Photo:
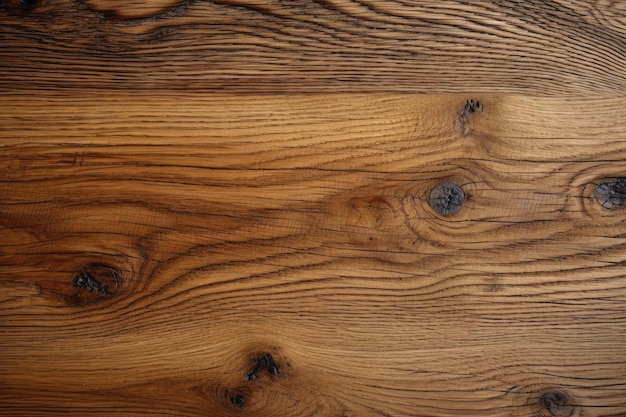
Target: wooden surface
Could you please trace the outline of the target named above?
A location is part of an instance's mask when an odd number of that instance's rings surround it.
[[[364,92],[410,92],[445,93],[590,94],[621,95],[626,88],[626,3],[621,0],[287,0],[1,0],[6,4],[0,12],[0,61],[3,68],[0,89],[150,89],[219,90],[246,92]]]
[[[42,0],[38,3],[6,1],[0,9],[0,199],[0,416],[123,416],[520,417],[626,417],[626,207],[621,203],[626,173],[625,4],[619,1],[438,1],[267,1],[147,2]],[[431,190],[446,182],[462,187],[465,198],[457,213],[442,216],[431,207]]]

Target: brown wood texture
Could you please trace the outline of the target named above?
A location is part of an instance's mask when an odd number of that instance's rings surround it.
[[[626,417],[626,2],[567,0],[488,1],[292,0],[0,0],[0,416],[63,416],[454,417]]]
[[[593,196],[594,186],[626,172],[626,99],[561,99],[491,96],[474,97],[482,110],[467,114],[465,96],[376,95],[205,96],[105,95],[93,94],[69,96],[9,94],[2,98],[0,173],[1,276],[0,287],[0,409],[4,415],[349,416],[622,416],[626,411],[626,299],[624,210],[602,209]],[[461,184],[467,196],[461,211],[451,216],[438,216],[427,203],[430,189],[444,181]],[[278,376],[261,367],[257,379],[246,381],[254,359],[270,353],[280,372]],[[75,274],[88,271],[107,291],[77,283]],[[118,270],[117,284],[104,266]]]
[[[132,0],[4,0],[0,12],[0,64],[3,68],[0,90],[40,88],[45,89],[169,89],[256,92],[296,91],[353,92],[487,93],[548,94],[594,94],[621,95],[626,88],[626,3],[619,0],[315,0]]]

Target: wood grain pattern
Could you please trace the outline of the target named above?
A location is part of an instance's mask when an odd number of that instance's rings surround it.
[[[3,0],[0,10],[0,65],[4,71],[0,81],[0,90],[47,89],[139,89],[253,92],[341,92],[498,93],[539,95],[582,94],[622,95],[626,88],[626,6],[623,1],[607,0],[419,0],[218,0],[209,1],[187,0]]]
[[[141,93],[30,94],[15,92],[0,97],[0,370],[0,414],[10,416],[56,415],[101,416],[506,416],[606,417],[626,415],[626,338],[625,209],[605,210],[594,198],[594,185],[626,173],[626,99],[618,97],[539,97],[508,95],[408,95],[374,94],[236,95]],[[439,216],[427,204],[429,191],[444,180],[461,185],[467,197],[459,213]],[[255,380],[246,381],[255,359],[269,353],[277,364],[278,376],[261,367]],[[87,290],[88,273],[108,286],[106,290]],[[119,286],[112,281],[102,264],[119,271]],[[467,112],[468,99],[482,103],[479,111]],[[86,274],[77,288],[76,273]]]

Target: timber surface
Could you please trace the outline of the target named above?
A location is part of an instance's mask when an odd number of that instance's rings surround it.
[[[623,415],[626,409],[626,300],[624,210],[605,210],[593,200],[593,184],[626,172],[626,130],[614,120],[626,120],[626,99],[567,100],[514,97],[481,97],[484,110],[471,116],[467,135],[460,125],[466,97],[369,95],[248,96],[245,100],[229,96],[147,97],[141,95],[53,97],[14,95],[3,98],[0,206],[2,230],[2,398],[9,415],[63,414],[68,415],[232,415],[281,416],[533,415],[543,390],[566,389],[583,416]],[[112,296],[83,299],[70,284],[75,273],[88,264],[108,265],[120,271],[122,283]],[[426,203],[429,190],[444,180],[462,185],[468,197],[461,211],[447,219],[435,214]],[[252,357],[270,352],[280,368],[278,377],[262,371],[257,381],[244,381]],[[234,410],[227,397],[230,391],[244,395],[246,408]]]
[[[170,89],[254,92],[339,92],[388,92],[455,93],[582,94],[622,95],[626,88],[626,2],[619,0],[403,0],[219,0],[2,0],[4,7],[0,9],[0,61],[3,68],[0,89],[129,89]]]
[[[105,416],[538,417],[626,417],[626,207],[604,208],[594,199],[595,186],[626,176],[626,6],[621,1],[205,1],[189,1],[45,0],[35,3],[6,0],[0,8],[0,321],[0,416]],[[460,211],[446,217],[436,213],[428,203],[429,191],[445,181],[461,186],[466,196]]]

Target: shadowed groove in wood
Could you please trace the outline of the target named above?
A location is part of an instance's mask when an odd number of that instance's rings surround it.
[[[589,94],[621,95],[626,86],[626,9],[618,1],[562,0],[555,1],[481,0],[408,1],[376,0],[279,1],[275,0],[176,1],[172,0],[135,1],[103,0],[42,0],[25,12],[19,0],[8,0],[0,10],[3,75],[0,79],[0,89],[140,89],[251,92],[388,92],[453,93],[512,93],[536,95]]]
[[[126,94],[13,94],[0,97],[0,354],[0,403],[11,416],[61,415],[293,416],[470,416],[553,415],[561,417],[573,407],[573,415],[601,417],[626,413],[626,307],[624,264],[624,209],[606,210],[596,200],[594,188],[623,174],[626,167],[626,99],[597,97],[545,98],[498,95],[248,95],[244,101],[234,95]],[[86,304],[71,303],[73,276],[94,266],[115,268],[122,278],[122,291]],[[467,194],[461,210],[449,217],[435,215],[427,202],[431,189],[445,181],[460,185]],[[266,354],[279,368],[279,376],[263,365],[256,379],[245,377]],[[471,113],[463,130],[458,122],[470,99],[481,103],[482,110]]]

